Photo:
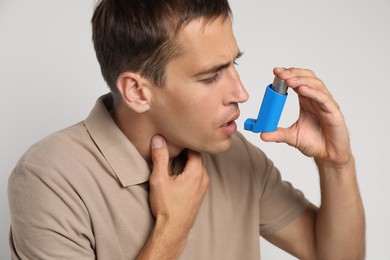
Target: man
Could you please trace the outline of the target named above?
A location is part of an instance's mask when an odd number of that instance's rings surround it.
[[[353,157],[344,120],[338,106],[322,82],[310,70],[275,68],[274,73],[299,95],[301,112],[297,122],[289,128],[281,128],[273,133],[261,133],[263,141],[284,142],[300,150],[303,154],[314,158],[319,170],[322,199],[320,208],[316,208],[288,183],[281,181],[279,172],[261,151],[246,141],[236,130],[235,120],[239,117],[238,104],[246,101],[249,97],[233,64],[241,55],[233,34],[230,8],[226,0],[128,0],[101,0],[96,8],[92,20],[94,45],[104,78],[112,92],[100,98],[88,118],[82,122],[52,135],[34,145],[22,158],[14,169],[9,182],[9,195],[11,218],[11,254],[16,259],[259,259],[259,234],[280,248],[301,259],[362,259],[364,255],[364,212],[357,186]]]

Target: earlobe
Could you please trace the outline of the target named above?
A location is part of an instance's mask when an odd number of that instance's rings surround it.
[[[150,93],[148,87],[144,85],[144,81],[140,75],[136,73],[128,72],[124,72],[118,77],[117,84],[118,91],[120,92],[123,101],[125,105],[134,111],[138,113],[144,113],[150,109]]]

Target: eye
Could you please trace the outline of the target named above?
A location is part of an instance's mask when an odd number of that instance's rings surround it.
[[[219,74],[218,73],[216,74],[212,77],[206,78],[207,79],[203,79],[200,81],[206,84],[212,84],[218,81],[219,77]]]

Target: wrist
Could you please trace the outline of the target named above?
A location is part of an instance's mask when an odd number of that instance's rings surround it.
[[[175,221],[171,218],[169,216],[161,215],[156,215],[156,219],[155,224],[154,231],[159,237],[163,237],[169,241],[180,244],[183,242],[185,243],[187,237],[190,229],[192,227],[189,225],[181,224]]]
[[[338,154],[338,155],[331,159],[326,159],[314,158],[316,164],[319,169],[319,170],[334,171],[339,172],[339,171],[343,172],[346,169],[354,168],[355,164],[355,160],[353,155],[351,151],[350,150],[342,154]]]
[[[187,239],[188,233],[184,231],[180,232],[168,219],[161,217],[156,219],[155,225],[149,239],[138,256],[136,260],[149,259],[176,259],[179,257],[183,250]]]
[[[353,155],[347,160],[343,161],[343,163],[336,163],[327,161],[315,160],[319,171],[321,183],[321,187],[323,188],[323,184],[332,183],[332,186],[338,184],[348,183],[351,181],[356,182],[356,178],[355,161]]]

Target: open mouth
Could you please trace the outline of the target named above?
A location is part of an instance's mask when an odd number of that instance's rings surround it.
[[[234,134],[237,130],[237,126],[235,122],[235,120],[237,120],[240,114],[240,112],[239,111],[235,111],[234,115],[228,119],[228,121],[220,126],[221,131],[226,135],[230,136]]]
[[[228,121],[222,125],[220,126],[222,127],[226,127],[232,124],[236,120],[239,118],[240,112],[238,111],[236,111],[233,116],[228,120],[230,121]]]
[[[221,129],[221,130],[224,134],[229,136],[234,134],[237,130],[237,126],[235,122],[236,121],[230,121],[222,125],[220,129]]]

